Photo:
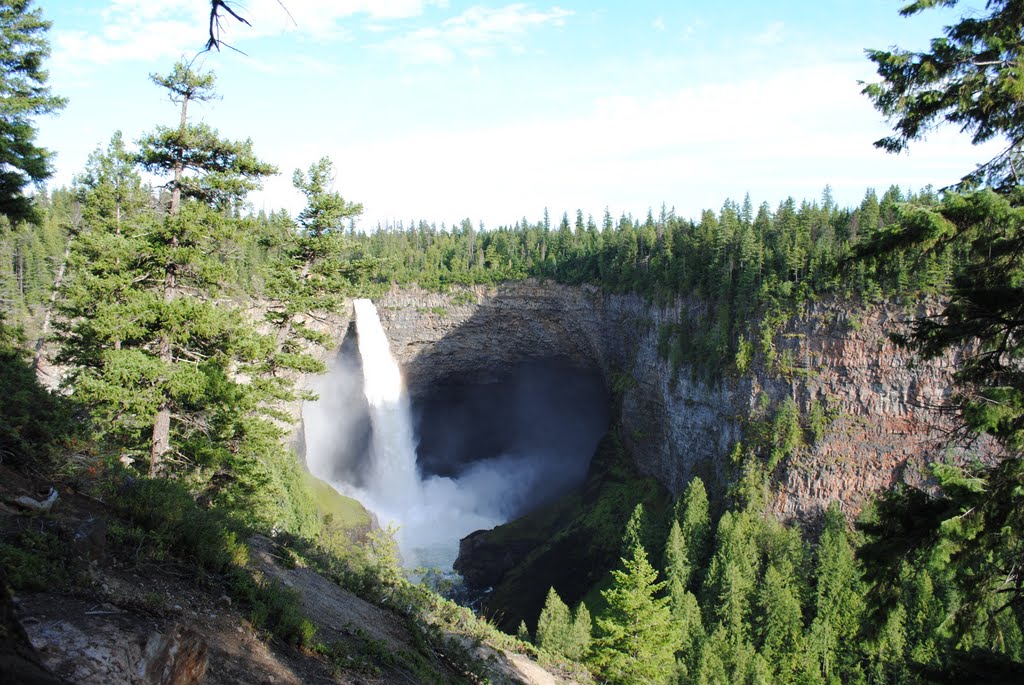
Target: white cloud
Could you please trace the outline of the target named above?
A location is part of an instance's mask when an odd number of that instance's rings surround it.
[[[653,29],[660,32],[666,30],[666,26],[662,17],[659,16],[653,21],[651,25]]]
[[[783,34],[785,26],[784,22],[780,21],[773,21],[751,40],[755,45],[764,46],[766,47],[776,45],[782,42],[784,38]]]
[[[54,65],[80,74],[91,67],[129,60],[152,60],[197,53],[206,41],[210,7],[210,0],[179,0],[175,2],[155,2],[151,0],[112,0],[99,15],[99,29],[93,32],[61,30],[59,26],[53,30]],[[232,8],[252,25],[247,27],[225,13],[221,17],[222,36],[226,43],[236,47],[248,40],[289,32],[321,40],[346,38],[350,33],[345,20],[362,15],[376,22],[415,17],[424,13],[429,6],[447,8],[447,0],[280,0],[248,0],[232,4]]]
[[[574,13],[556,6],[546,11],[530,9],[525,4],[515,3],[500,8],[472,7],[460,15],[447,19],[437,27],[421,28],[377,44],[378,48],[398,54],[405,62],[445,64],[452,62],[460,55],[475,59],[496,54],[497,48],[502,47],[518,54],[525,50],[522,41],[531,30],[547,25],[560,26]]]
[[[401,217],[453,222],[466,217],[483,220],[489,226],[513,222],[524,214],[534,219],[548,206],[554,216],[580,208],[598,217],[607,204],[615,215],[626,210],[638,215],[665,202],[678,208],[681,216],[695,216],[701,208],[717,208],[726,197],[741,198],[748,190],[756,202],[776,203],[791,194],[798,199],[818,197],[825,184],[831,183],[838,202],[858,203],[866,187],[892,183],[919,188],[928,183],[944,185],[985,157],[986,151],[970,148],[954,133],[940,135],[914,149],[911,157],[886,155],[871,146],[886,131],[856,83],[861,65],[821,65],[778,72],[770,78],[679,89],[652,96],[627,95],[596,100],[587,115],[571,118],[554,115],[506,126],[453,131],[434,130],[355,144],[326,141],[323,149],[353,171],[349,177],[339,173],[339,188],[346,197],[366,204],[365,227]],[[302,202],[297,197],[267,204],[298,209]],[[306,163],[297,159],[277,162],[286,169]],[[396,159],[418,160],[416,164],[393,164]]]

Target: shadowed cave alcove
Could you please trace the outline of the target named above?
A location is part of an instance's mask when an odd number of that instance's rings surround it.
[[[563,357],[523,361],[491,381],[480,383],[473,380],[473,374],[441,379],[412,395],[413,420],[418,438],[417,461],[423,475],[463,479],[471,477],[470,486],[480,486],[482,495],[498,498],[501,512],[509,518],[517,517],[563,493],[582,482],[598,442],[607,430],[609,418],[609,399],[599,370],[578,368]]]

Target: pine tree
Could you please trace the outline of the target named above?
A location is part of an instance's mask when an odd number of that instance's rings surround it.
[[[671,615],[674,626],[676,661],[676,670],[681,678],[690,679],[695,675],[701,647],[706,636],[703,623],[701,608],[695,595],[683,588],[676,579],[668,583]]]
[[[77,260],[62,308],[65,335],[60,358],[74,367],[69,380],[77,396],[90,400],[108,419],[102,423],[128,459],[137,459],[148,445],[150,475],[164,469],[165,456],[173,449],[174,468],[190,467],[238,456],[237,443],[243,420],[260,402],[253,394],[258,388],[243,388],[230,378],[234,364],[265,356],[264,344],[238,310],[215,303],[225,273],[219,250],[237,226],[225,212],[273,168],[254,159],[250,144],[222,141],[207,127],[187,124],[188,103],[212,97],[212,77],[199,75],[179,64],[168,78],[155,77],[181,106],[181,124],[175,129],[160,128],[140,142],[142,165],[149,170],[170,172],[171,201],[165,214],[154,211],[142,198],[141,180],[128,160],[122,141],[116,135],[106,155],[96,155],[80,182],[88,221],[75,255]],[[257,442],[273,439],[272,427],[252,424],[243,429]]]
[[[859,672],[857,649],[859,631],[864,611],[863,590],[860,571],[846,533],[846,521],[837,503],[833,503],[826,512],[824,527],[818,546],[815,573],[817,584],[815,600],[815,615],[810,630],[809,648],[817,657],[821,675],[828,681],[841,674],[847,678]]]
[[[642,503],[637,503],[626,525],[622,541],[622,556],[628,556],[638,546],[642,547],[646,549],[647,545],[648,526],[646,513]]]
[[[141,164],[146,170],[159,175],[171,174],[168,213],[152,243],[151,255],[162,280],[160,289],[165,311],[157,343],[159,367],[157,385],[158,402],[153,420],[149,473],[155,475],[164,456],[171,448],[171,423],[177,391],[171,381],[175,364],[183,356],[174,348],[188,338],[189,332],[180,326],[178,316],[198,302],[197,298],[182,295],[186,287],[209,293],[217,282],[210,258],[210,243],[229,229],[222,211],[230,209],[242,200],[247,192],[258,188],[262,177],[275,173],[277,169],[255,158],[250,140],[241,143],[221,139],[216,131],[204,124],[188,124],[189,103],[209,101],[215,97],[213,74],[200,74],[179,61],[168,76],[150,75],[153,82],[165,88],[172,102],[180,105],[179,125],[173,128],[160,127],[139,141]],[[216,329],[214,335],[223,336],[233,325],[212,315],[207,321]],[[175,299],[185,299],[185,304],[176,304]]]
[[[293,175],[293,185],[306,196],[307,203],[297,217],[297,229],[282,236],[269,235],[267,240],[277,242],[280,258],[270,265],[265,296],[270,302],[267,318],[279,331],[277,355],[270,362],[309,372],[317,370],[302,344],[329,345],[329,338],[305,323],[308,319],[337,311],[364,269],[348,258],[348,240],[344,233],[346,221],[361,214],[363,205],[348,203],[333,189],[333,164],[326,156],[311,166],[306,174],[297,168]]]
[[[606,682],[625,685],[636,683],[667,683],[673,674],[674,651],[671,614],[668,604],[668,597],[660,596],[664,588],[664,582],[657,582],[657,571],[649,564],[644,547],[635,546],[629,558],[621,559],[625,569],[612,571],[614,585],[601,593],[607,604],[607,609],[597,620],[598,636],[593,644],[592,661]]]
[[[952,124],[976,144],[992,140],[1003,141],[996,156],[966,172],[959,184],[943,193],[941,204],[912,203],[896,209],[897,221],[863,250],[876,259],[896,251],[938,256],[953,248],[960,257],[951,292],[938,313],[917,319],[906,342],[926,358],[941,356],[951,349],[961,351],[955,376],[959,388],[954,398],[963,423],[973,431],[992,435],[1007,448],[1009,458],[995,465],[963,471],[941,467],[937,474],[943,487],[941,500],[926,507],[914,506],[921,498],[910,494],[898,516],[916,521],[916,535],[891,551],[887,572],[925,545],[941,544],[949,564],[959,573],[965,598],[960,631],[988,622],[988,606],[1006,607],[1024,624],[1024,585],[1016,581],[1007,587],[1006,578],[1019,578],[1021,529],[1024,434],[1024,376],[1021,371],[1024,342],[1024,187],[1019,176],[1024,153],[1024,111],[1020,104],[1020,64],[1024,54],[1024,20],[1019,1],[995,0],[946,27],[922,52],[893,49],[868,51],[881,80],[864,88],[876,108],[892,122],[893,134],[875,143],[889,152],[899,152],[941,125]],[[907,17],[938,6],[957,6],[955,0],[941,2],[917,0],[901,10]],[[899,519],[888,528],[899,529]]]
[[[711,532],[710,510],[706,489],[700,477],[695,477],[688,484],[681,499],[677,502],[675,518],[679,521],[683,545],[687,555],[686,580],[683,586],[692,589],[700,582],[695,570],[702,569],[706,566],[710,552]]]
[[[726,644],[722,631],[718,630],[703,644],[698,661],[694,682],[698,685],[731,685],[736,682],[730,677],[720,652]]]
[[[90,158],[85,172],[76,179],[77,193],[82,202],[83,227],[73,239],[69,275],[58,303],[60,346],[57,361],[71,367],[65,382],[92,409],[100,434],[123,449],[125,460],[138,459],[141,433],[152,426],[153,408],[157,402],[153,389],[156,374],[145,346],[151,344],[155,315],[152,292],[146,287],[155,276],[148,268],[149,245],[146,236],[155,234],[158,218],[149,203],[149,196],[120,136],[115,133],[105,152],[97,150]]]
[[[803,649],[803,615],[799,596],[793,584],[793,569],[786,569],[785,573],[773,565],[767,569],[758,592],[758,631],[760,635],[760,652],[777,682],[793,682],[799,668],[801,653]]]
[[[671,588],[675,583],[681,588],[686,588],[688,584],[691,570],[686,547],[678,520],[673,519],[665,547],[664,561],[663,565],[666,581]]]
[[[532,642],[529,630],[525,622],[525,620],[521,620],[517,628],[516,636],[520,641],[528,643]]]

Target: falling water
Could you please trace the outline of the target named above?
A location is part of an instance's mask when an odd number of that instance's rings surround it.
[[[363,366],[365,396],[369,407],[373,429],[370,468],[366,489],[374,495],[375,504],[391,512],[401,511],[418,498],[419,480],[416,465],[416,456],[409,401],[399,367],[390,352],[389,344],[375,307],[369,299],[359,299],[354,302],[358,334],[358,347]]]
[[[376,309],[370,300],[355,300],[358,347],[363,369],[364,393],[369,406],[372,431],[369,473],[361,488],[345,488],[376,514],[382,525],[395,524],[398,528],[397,541],[406,566],[435,566],[444,569],[450,568],[457,554],[459,539],[475,530],[492,527],[508,519],[490,505],[481,505],[479,495],[455,479],[438,477],[421,478],[416,465],[416,444],[412,426],[410,404],[398,364],[393,357]]]

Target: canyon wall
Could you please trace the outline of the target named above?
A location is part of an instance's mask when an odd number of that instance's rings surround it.
[[[375,302],[413,397],[438,383],[491,383],[524,361],[549,360],[599,372],[620,399],[619,432],[641,472],[656,478],[675,494],[699,474],[715,491],[728,479],[728,457],[748,417],[763,407],[774,407],[791,396],[806,416],[814,402],[827,409],[828,423],[821,438],[782,461],[774,473],[772,510],[783,519],[813,519],[834,499],[854,515],[872,493],[898,480],[919,483],[926,478],[928,460],[964,456],[963,450],[947,448],[950,420],[933,409],[948,400],[951,373],[957,361],[953,355],[931,362],[920,362],[890,341],[887,335],[915,312],[889,304],[852,312],[849,303],[814,304],[774,337],[776,352],[791,361],[785,372],[768,371],[757,357],[748,374],[704,381],[681,367],[676,374],[658,351],[659,328],[676,322],[697,304],[680,300],[668,306],[655,306],[634,295],[607,294],[594,287],[575,287],[533,280],[435,293],[415,288],[395,289]]]

